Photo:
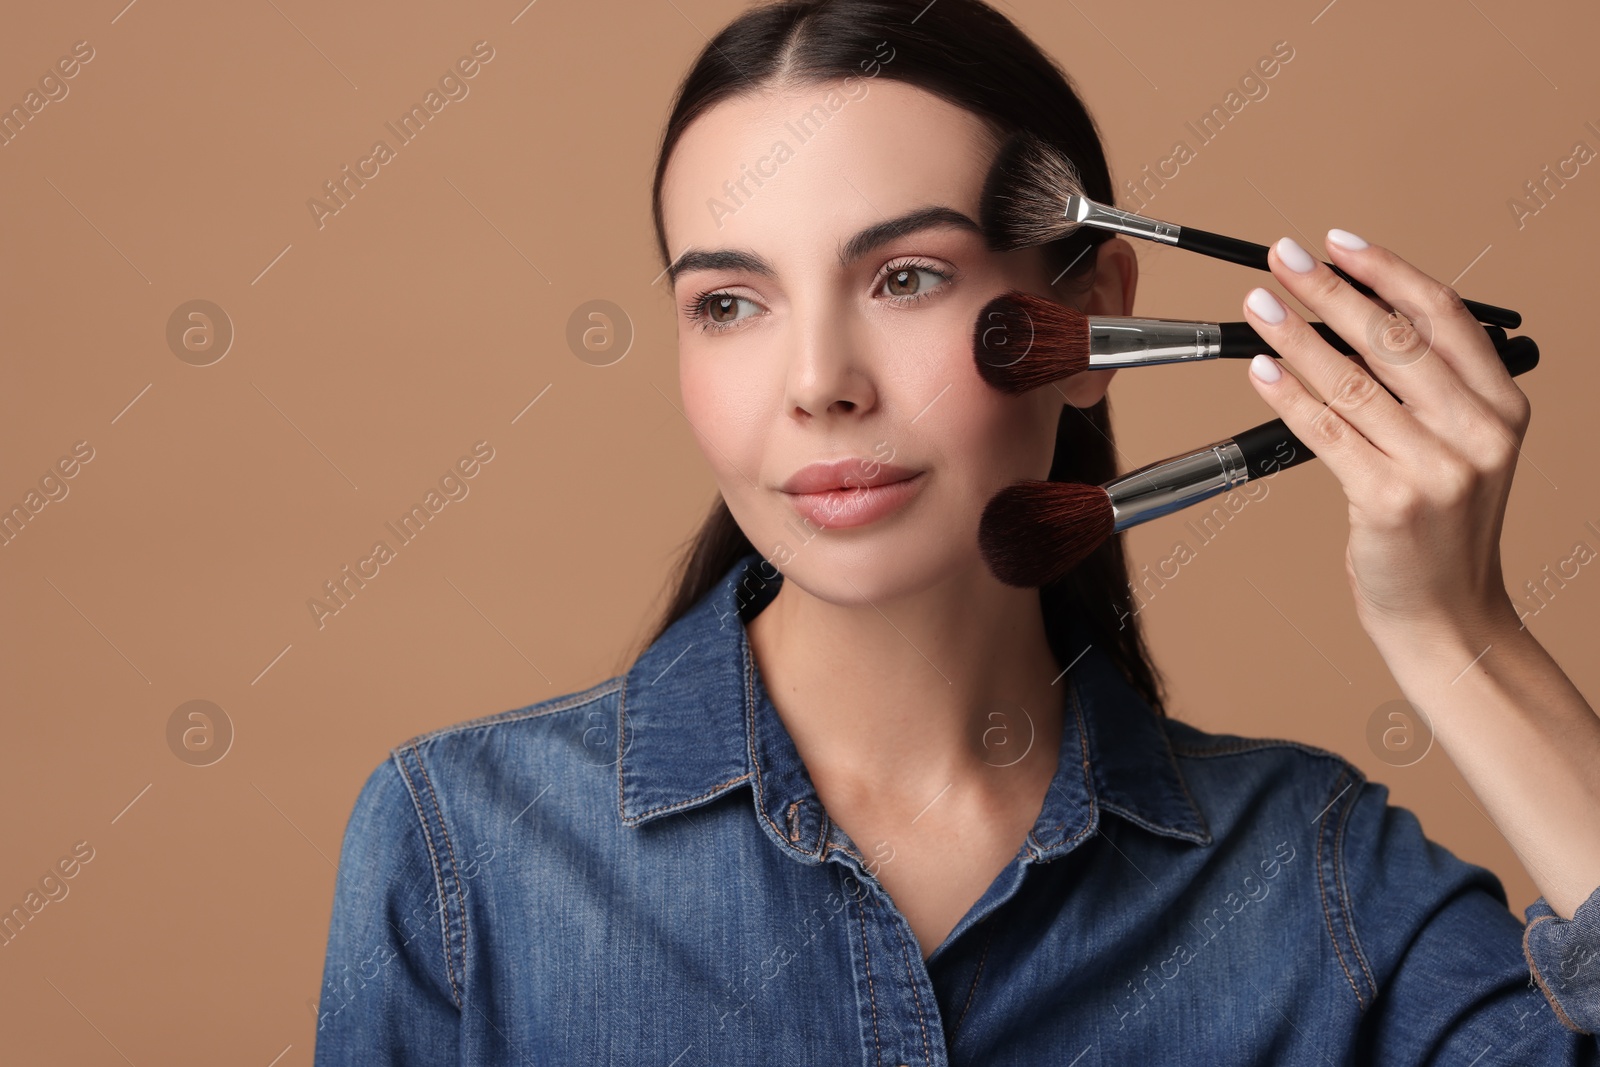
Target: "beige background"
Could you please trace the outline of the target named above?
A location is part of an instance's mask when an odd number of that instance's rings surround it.
[[[0,954],[7,1055],[12,1062],[309,1064],[338,845],[358,786],[391,746],[414,733],[585,687],[616,672],[657,607],[670,555],[702,515],[715,490],[678,404],[670,304],[648,234],[648,176],[672,88],[698,48],[741,5],[678,0],[329,7],[292,0],[240,5],[111,2],[13,7],[0,38],[0,105],[10,108],[83,39],[94,56],[1,152],[0,506],[18,504],[79,440],[94,454],[0,554],[5,743],[0,748],[0,907],[16,906],[80,840],[94,857]],[[1119,180],[1159,160],[1281,40],[1295,56],[1150,203],[1150,215],[1267,243],[1286,232],[1320,253],[1326,227],[1342,226],[1388,246],[1469,296],[1520,309],[1545,362],[1521,382],[1535,408],[1505,530],[1505,574],[1513,590],[1600,538],[1593,436],[1592,252],[1600,238],[1600,163],[1585,167],[1519,228],[1507,202],[1582,142],[1600,150],[1598,11],[1588,4],[1237,0],[1219,5],[1048,1],[1004,5],[1073,75],[1102,127]],[[1391,788],[1437,841],[1501,874],[1517,915],[1537,892],[1440,750],[1408,767],[1388,767],[1366,740],[1369,717],[1400,693],[1356,622],[1340,564],[1347,531],[1342,494],[1326,468],[1314,463],[1278,479],[1143,610],[1179,716],[1210,730],[1296,738],[1342,752]],[[1236,363],[1123,376],[1112,389],[1119,442],[1129,468],[1271,418]],[[495,450],[469,489],[319,631],[305,604],[482,439]],[[1261,274],[1141,244],[1140,315],[1229,319]],[[320,229],[307,204],[481,40],[495,51],[455,100]],[[1583,690],[1600,693],[1594,650],[1600,575],[1584,567],[1529,624]],[[593,298],[616,302],[637,330],[626,357],[604,368],[577,359],[564,339],[570,314]],[[223,308],[235,333],[225,357],[204,367],[177,358],[166,337],[173,312],[200,298]],[[168,720],[191,699],[218,704],[235,733],[224,759],[194,767],[169,748]],[[1152,564],[1192,535],[1180,514],[1132,533],[1135,561]]]

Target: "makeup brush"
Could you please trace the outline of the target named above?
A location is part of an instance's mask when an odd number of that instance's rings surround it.
[[[1020,481],[1002,490],[989,501],[980,520],[979,548],[990,570],[1005,585],[1040,588],[1066,576],[1116,532],[1203,501],[1255,478],[1265,477],[1313,458],[1315,454],[1277,418],[1233,436],[1178,456],[1152,463],[1101,485],[1047,481]],[[1538,347],[1529,337],[1510,337],[1503,354],[1508,369],[1514,377],[1538,365]]]
[[[1088,199],[1074,164],[1067,156],[1031,133],[1020,133],[1007,142],[990,171],[982,197],[981,224],[991,245],[1000,251],[1035,246],[1066,238],[1082,225],[1170,245],[1259,270],[1268,270],[1267,246],[1154,219]],[[1513,329],[1521,326],[1521,316],[1515,311],[1465,299],[1464,304],[1479,321]],[[1330,268],[1364,294],[1377,297],[1371,289],[1330,263]]]
[[[1279,356],[1247,322],[1210,323],[1184,320],[1088,315],[1069,305],[1022,291],[1013,291],[991,300],[981,311],[974,327],[974,354],[980,376],[990,385],[1013,396],[1086,370],[1129,367],[1230,358],[1249,358],[1258,353]],[[1347,355],[1357,355],[1355,348],[1325,323],[1309,323],[1333,348]],[[1505,331],[1493,325],[1482,324],[1504,359]]]

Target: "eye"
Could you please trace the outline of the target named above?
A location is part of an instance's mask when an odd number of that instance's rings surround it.
[[[881,289],[884,294],[893,297],[914,297],[927,294],[949,280],[949,276],[944,272],[925,265],[915,264],[891,264],[886,270]]]
[[[702,325],[717,327],[729,326],[756,313],[760,306],[752,299],[725,292],[713,292],[700,295],[692,301],[691,317],[701,321]]]

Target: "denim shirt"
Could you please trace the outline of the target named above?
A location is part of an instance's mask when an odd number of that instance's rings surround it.
[[[907,920],[874,875],[888,859],[872,843],[852,841],[828,816],[762,682],[744,629],[784,579],[752,552],[622,674],[583,691],[425,733],[394,747],[361,788],[344,837],[326,954],[314,1064],[815,1065],[1074,1064],[1600,1064],[1600,888],[1566,921],[1540,900],[1515,919],[1497,877],[1426,838],[1415,816],[1338,754],[1295,742],[1211,734],[1153,713],[1098,646],[1089,643],[1064,675],[1059,766],[1034,826],[1014,858],[925,961]]]

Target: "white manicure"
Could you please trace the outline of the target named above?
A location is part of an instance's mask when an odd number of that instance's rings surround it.
[[[1368,247],[1368,243],[1358,236],[1343,229],[1335,228],[1328,231],[1327,240],[1331,243],[1348,250],[1360,250]]]
[[[1286,313],[1285,308],[1270,291],[1259,287],[1251,290],[1247,297],[1246,303],[1252,311],[1269,324],[1276,324],[1283,321]]]
[[[1308,273],[1316,266],[1316,262],[1300,245],[1287,236],[1280,239],[1277,243],[1276,248],[1279,258],[1292,270],[1298,273]]]
[[[1264,354],[1257,354],[1252,357],[1250,365],[1251,372],[1259,379],[1265,382],[1276,382],[1281,376],[1281,370],[1274,359]]]

